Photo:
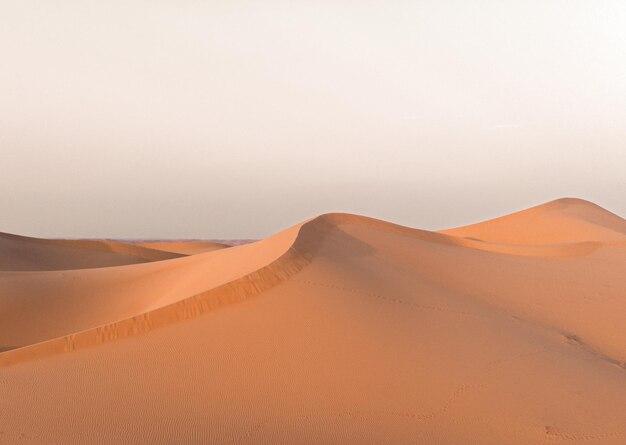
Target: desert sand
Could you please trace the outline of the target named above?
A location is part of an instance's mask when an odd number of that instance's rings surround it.
[[[202,253],[221,249],[229,247],[229,246],[223,243],[204,241],[154,241],[152,242],[144,242],[136,243],[138,246],[150,248],[172,253],[188,255]]]
[[[572,198],[554,201],[490,221],[439,232],[417,230],[354,214],[325,214],[256,242],[232,247],[205,242],[156,242],[135,244],[111,241],[47,240],[0,234],[0,444],[158,443],[163,444],[327,444],[613,444],[626,444],[626,220],[592,203]]]

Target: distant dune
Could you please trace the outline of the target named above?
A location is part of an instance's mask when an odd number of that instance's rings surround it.
[[[153,242],[140,242],[135,245],[168,252],[188,255],[207,252],[221,249],[229,247],[228,245],[222,243],[203,241],[157,241]]]
[[[0,244],[0,444],[108,443],[359,444],[626,444],[626,220],[592,203],[576,199],[562,199],[486,222],[440,232],[413,229],[358,215],[329,214],[316,217],[257,242],[231,247],[215,242],[140,242],[44,240],[1,234]]]
[[[145,247],[107,240],[57,240],[26,237],[5,233],[0,233],[0,271],[24,271],[80,269],[124,265],[168,259],[182,256],[176,253],[166,252]]]
[[[584,200],[572,198],[564,198],[513,214],[469,226],[448,230],[441,232],[450,235],[476,238],[493,243],[524,244],[547,244],[566,243],[586,241],[623,241],[626,236],[626,220],[594,204]]]

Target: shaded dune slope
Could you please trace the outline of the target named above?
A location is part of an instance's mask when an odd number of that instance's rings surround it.
[[[105,325],[109,323],[140,316],[145,318],[150,311],[175,303],[253,272],[282,255],[291,245],[297,226],[258,243],[168,260],[127,266],[61,271],[21,272],[0,272],[0,324],[4,327],[0,332],[0,347],[6,350]]]
[[[513,221],[508,235],[501,220],[491,242],[467,231],[456,236],[407,228],[370,218],[343,214],[323,215],[253,244],[151,263],[90,270],[0,273],[2,314],[9,312],[31,327],[22,329],[10,316],[0,320],[2,342],[15,347],[0,354],[0,428],[7,443],[251,443],[518,444],[623,444],[626,436],[623,413],[626,408],[626,297],[626,249],[620,234],[623,221],[581,202],[569,200],[551,204],[521,225]],[[553,226],[555,218],[567,222],[567,237],[537,226],[531,231],[525,224]],[[48,415],[51,402],[64,408],[61,414]],[[19,306],[26,295],[38,304]],[[514,237],[520,226],[529,233]]]
[[[66,270],[115,266],[149,262],[163,260],[182,256],[177,253],[161,251],[145,247],[107,240],[70,240],[34,238],[4,233],[0,233],[0,271]]]
[[[263,241],[226,250],[220,250],[170,260],[128,266],[59,271],[17,272],[0,272],[1,293],[0,298],[0,324],[4,327],[0,332],[0,349],[8,350],[95,328],[91,334],[94,342],[126,334],[114,333],[121,329],[125,331],[142,331],[155,324],[145,322],[156,315],[148,312],[176,303],[180,306],[164,309],[165,319],[174,320],[188,317],[178,313],[181,306],[184,313],[195,313],[194,301],[207,299],[206,293],[220,296],[222,289],[212,290],[251,273],[255,276],[229,284],[234,291],[246,296],[268,286],[264,283],[276,283],[277,277],[296,271],[314,255],[314,246],[323,240],[324,233],[347,222],[379,230],[401,233],[426,243],[433,243],[445,246],[511,253],[511,247],[483,243],[400,226],[369,218],[344,214],[329,214],[295,226]],[[544,248],[518,248],[514,254],[547,255],[557,254],[566,255],[590,251],[588,244]],[[125,328],[106,324],[124,321]],[[252,282],[252,291],[243,283],[247,280]],[[278,258],[282,261],[263,269]],[[67,338],[67,343],[75,343],[75,339]],[[142,324],[143,328],[135,327],[136,323]]]
[[[188,257],[127,267],[68,271],[61,273],[51,272],[0,274],[2,288],[0,320],[4,327],[0,337],[0,346],[3,351],[55,339],[53,343],[22,351],[29,357],[39,350],[63,351],[132,335],[199,314],[231,302],[242,300],[268,289],[297,272],[315,257],[316,249],[330,232],[344,226],[358,227],[366,231],[397,234],[405,238],[403,242],[413,242],[411,253],[428,253],[434,246],[437,251],[454,252],[453,262],[462,257],[469,265],[473,256],[504,259],[508,256],[552,258],[589,255],[599,248],[616,244],[613,237],[606,244],[598,240],[565,243],[557,245],[516,245],[493,243],[405,227],[367,217],[345,214],[327,214],[293,227],[265,240],[231,249],[212,251]],[[440,279],[445,287],[452,287],[455,275],[445,272]],[[462,280],[457,286],[466,293],[473,286]],[[582,203],[563,200],[558,204],[571,203],[576,206]],[[535,227],[542,225],[542,221],[531,221]],[[599,233],[604,226],[599,227],[590,233]],[[552,207],[554,202],[537,208]],[[428,280],[433,280],[436,275],[431,273]],[[9,354],[4,354],[4,361],[9,360]],[[585,225],[590,218],[583,218]],[[593,214],[597,210],[590,205]]]

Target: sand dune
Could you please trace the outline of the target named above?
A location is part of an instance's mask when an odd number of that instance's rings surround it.
[[[173,258],[183,256],[178,253],[168,252],[141,246],[106,240],[57,240],[34,238],[4,233],[0,233],[0,271],[67,270],[113,266],[142,263]]]
[[[228,245],[222,243],[199,241],[155,241],[153,242],[145,242],[137,243],[136,245],[153,249],[161,250],[167,252],[189,255],[217,250],[229,247]]]
[[[626,236],[626,221],[620,217],[588,201],[572,198],[564,198],[509,215],[464,227],[442,231],[446,234],[477,239],[494,243],[511,244],[546,244],[567,243],[585,241],[623,241]]]
[[[439,233],[412,229],[365,217],[345,214],[322,215],[255,243],[197,253],[196,246],[141,245],[143,262],[100,265],[61,271],[60,264],[80,264],[81,254],[92,261],[105,250],[99,245],[75,243],[67,256],[54,245],[39,247],[45,259],[39,260],[33,246],[1,250],[7,268],[0,272],[0,416],[0,443],[257,443],[520,444],[626,444],[626,323],[626,220],[584,200],[565,199],[485,222]],[[186,254],[173,258],[147,258],[148,251]]]

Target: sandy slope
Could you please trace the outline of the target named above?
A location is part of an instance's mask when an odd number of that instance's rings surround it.
[[[626,444],[626,323],[626,238],[623,219],[581,200],[561,200],[495,220],[442,233],[414,230],[359,216],[339,214],[324,215],[252,244],[150,263],[75,271],[0,272],[0,342],[7,350],[0,354],[0,443],[227,443],[552,444]]]
[[[123,265],[168,259],[183,256],[178,253],[168,252],[119,242],[104,240],[56,240],[27,237],[5,233],[0,233],[0,271],[69,270]]]
[[[473,238],[495,243],[522,244],[540,244],[563,243],[586,241],[623,241],[626,236],[626,220],[588,201],[574,198],[563,198],[535,207],[502,217],[464,227],[442,231],[444,233],[456,236]]]
[[[151,242],[145,242],[137,243],[136,245],[164,251],[167,252],[189,255],[217,250],[229,247],[228,245],[222,243],[202,241],[155,241]]]
[[[167,260],[127,266],[58,271],[18,272],[0,272],[0,349],[15,348],[74,333],[121,320],[141,316],[155,309],[181,301],[255,271],[274,260],[290,247],[295,228],[253,245],[246,245]]]

